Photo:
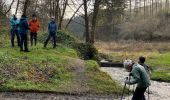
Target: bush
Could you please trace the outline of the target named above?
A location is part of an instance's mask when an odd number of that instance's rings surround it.
[[[65,31],[58,31],[57,34],[57,42],[68,46],[73,43],[74,43],[78,41],[75,37],[71,35],[72,34]],[[48,35],[48,33],[42,32],[40,32],[40,35],[38,39],[41,43],[45,43],[44,42],[46,39]]]
[[[71,33],[64,31],[59,31],[57,34],[57,39],[58,43],[64,44],[65,45],[70,46],[75,43],[78,42],[78,39],[73,36],[72,33]]]
[[[86,60],[93,59],[94,60],[98,60],[98,51],[92,44],[86,43],[77,43],[73,45],[73,48],[77,50],[79,54],[80,57]]]
[[[85,43],[79,43],[78,39],[76,38],[70,33],[66,31],[59,31],[57,34],[57,42],[62,44],[63,45],[70,47],[74,49],[78,52],[80,58],[81,57],[83,59],[87,60],[91,59],[96,60],[98,60],[98,52],[96,48],[91,44]],[[44,43],[45,39],[46,39],[48,34],[46,33],[41,33],[41,35],[39,37],[39,41],[42,43]]]

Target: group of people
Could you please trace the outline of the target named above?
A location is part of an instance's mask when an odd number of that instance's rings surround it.
[[[11,28],[11,43],[12,47],[16,46],[14,44],[15,35],[17,38],[18,47],[20,47],[20,51],[29,52],[31,52],[28,49],[28,32],[30,29],[30,41],[31,46],[35,45],[36,47],[37,41],[37,34],[40,28],[40,23],[36,15],[34,14],[33,13],[32,18],[28,23],[28,19],[27,16],[23,14],[20,19],[19,21],[15,15],[14,14],[10,20]],[[46,47],[51,37],[53,38],[53,43],[54,41],[53,48],[57,47],[56,46],[56,36],[58,29],[58,25],[55,21],[55,18],[53,17],[51,17],[51,19],[49,23],[48,24],[48,33],[49,33],[47,38],[45,42],[44,43],[44,47]]]
[[[40,27],[40,23],[35,14],[33,14],[32,17],[28,24],[27,19],[28,18],[24,15],[22,15],[20,20],[17,19],[15,15],[14,14],[10,21],[11,23],[11,43],[13,48],[14,46],[14,39],[16,35],[17,37],[18,46],[20,47],[20,51],[22,51],[29,52],[28,47],[28,39],[27,34],[28,36],[28,30],[30,30],[30,38],[31,46],[35,45],[36,47],[37,41],[37,32],[39,31]],[[145,100],[145,98],[144,94],[146,90],[150,85],[150,71],[149,67],[145,64],[145,57],[140,57],[138,63],[135,63],[131,60],[125,60],[124,62],[124,66],[130,74],[129,75],[130,78],[129,79],[125,81],[125,83],[130,85],[138,83],[137,84],[137,86],[135,90],[133,95],[132,100]],[[54,17],[52,17],[50,22],[48,24],[48,31],[49,33],[47,38],[45,42],[44,43],[44,47],[46,47],[51,37],[53,38],[53,43],[54,41],[53,48],[57,47],[56,46],[56,34],[58,30],[58,27]]]
[[[150,77],[151,71],[149,67],[145,64],[145,57],[139,57],[139,61],[138,63],[134,63],[133,61],[129,59],[124,61],[124,66],[127,71],[130,72],[129,77],[125,82],[125,84],[134,85],[132,84],[137,84],[136,88],[133,95],[132,100],[146,100],[144,94],[147,88],[149,88],[150,84]]]

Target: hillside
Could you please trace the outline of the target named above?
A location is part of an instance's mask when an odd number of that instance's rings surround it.
[[[47,92],[75,94],[101,94],[118,95],[121,93],[122,89],[120,85],[114,81],[106,73],[99,71],[99,66],[96,61],[90,60],[84,60],[80,59],[76,50],[72,48],[66,46],[62,43],[58,45],[54,50],[50,44],[47,48],[43,48],[42,40],[44,40],[42,35],[46,33],[39,33],[39,36],[41,39],[36,47],[29,47],[31,52],[28,53],[20,52],[18,47],[11,48],[10,41],[8,33],[8,29],[4,27],[0,34],[1,39],[0,40],[0,84],[1,82],[0,89],[2,92],[7,91],[14,91],[12,92],[18,91]],[[67,40],[66,38],[62,40]]]

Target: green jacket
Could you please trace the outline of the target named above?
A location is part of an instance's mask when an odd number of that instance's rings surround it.
[[[136,84],[137,82],[137,87],[140,88],[144,88],[149,86],[150,84],[150,80],[149,76],[146,71],[144,67],[136,63],[132,66],[132,70],[130,74],[131,76],[130,80],[127,81],[127,84]]]

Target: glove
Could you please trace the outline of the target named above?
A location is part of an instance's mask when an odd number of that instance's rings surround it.
[[[131,84],[130,83],[129,77],[126,77],[124,82],[127,84]]]
[[[125,80],[126,85],[127,84],[130,84],[129,80]]]

